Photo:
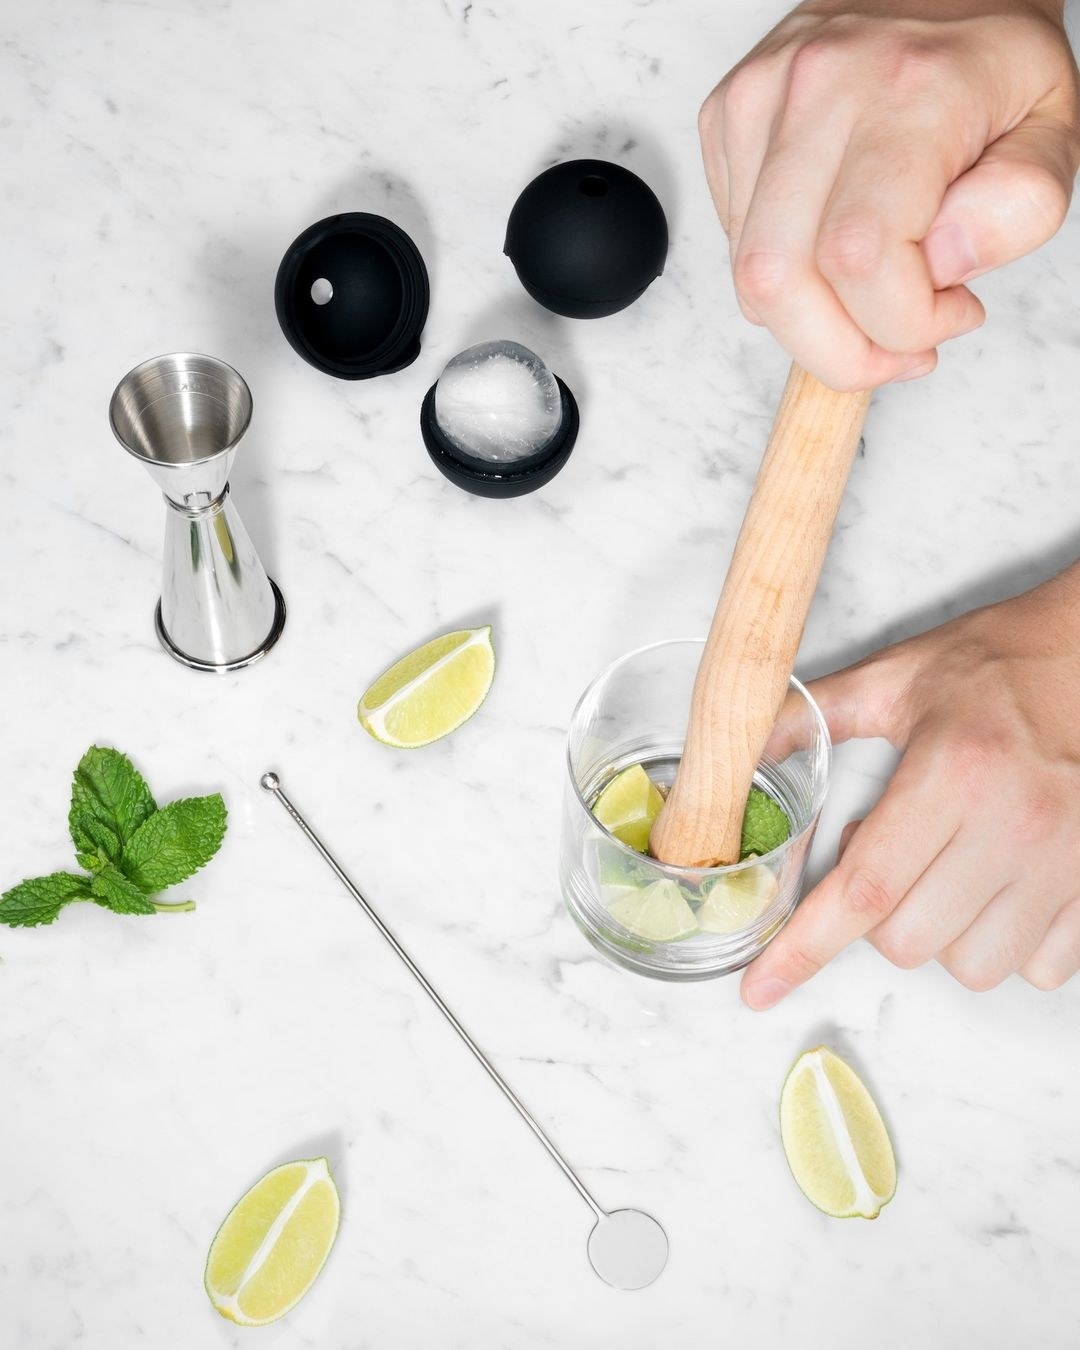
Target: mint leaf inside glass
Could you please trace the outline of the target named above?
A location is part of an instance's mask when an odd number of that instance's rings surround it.
[[[750,854],[761,856],[772,851],[787,840],[791,832],[790,822],[785,812],[768,793],[755,786],[750,788],[743,822],[740,855],[740,859],[744,859]]]

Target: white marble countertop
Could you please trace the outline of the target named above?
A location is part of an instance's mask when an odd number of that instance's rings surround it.
[[[0,65],[2,575],[3,885],[71,864],[65,821],[71,769],[92,741],[124,748],[163,798],[221,789],[231,822],[220,856],[188,885],[197,913],[139,920],[76,905],[49,928],[0,932],[0,1343],[5,1349],[168,1347],[608,1347],[1074,1347],[1080,1339],[1078,983],[1046,996],[1016,980],[976,997],[933,966],[899,973],[861,943],[774,1013],[749,1014],[731,980],[674,988],[608,968],[565,915],[555,877],[564,728],[579,691],[605,663],[637,644],[705,630],[787,367],[783,353],[736,314],[723,243],[701,176],[694,122],[704,92],[782,12],[780,3],[439,3],[7,0]],[[892,638],[1034,583],[1079,553],[1080,214],[1044,251],[976,285],[991,314],[982,332],[947,349],[933,378],[882,392],[873,408],[799,660],[801,675],[822,673]],[[200,676],[168,660],[153,638],[163,519],[156,489],[110,437],[105,406],[119,376],[149,355],[188,348],[234,363],[252,386],[256,412],[233,473],[234,499],[289,607],[285,637],[264,663],[229,677]],[[433,300],[419,360],[400,374],[355,384],[332,380],[300,362],[279,334],[271,296],[278,259],[302,227],[343,208],[387,214],[412,234],[430,266]],[[521,187],[549,162],[584,155],[616,158],[651,182],[668,211],[672,245],[666,273],[630,310],[589,324],[549,316],[525,296],[501,250],[507,213]],[[420,398],[453,353],[499,335],[533,346],[578,394],[583,432],[567,469],[535,496],[495,503],[463,495],[432,468],[417,433]],[[343,1192],[343,1224],[332,1259],[308,1298],[273,1330],[246,1333],[217,1318],[201,1289],[206,1247],[232,1199],[277,1160],[328,1154]],[[605,1205],[645,1207],[668,1228],[671,1262],[649,1290],[624,1295],[599,1284],[585,1260],[589,1213],[257,782],[271,766]],[[847,1054],[872,1084],[895,1137],[901,1175],[897,1198],[876,1223],[829,1221],[801,1198],[779,1149],[776,1101],[789,1062],[820,1040]],[[499,673],[481,714],[448,740],[412,755],[383,749],[357,727],[354,702],[373,675],[427,636],[489,619],[495,626]],[[843,822],[877,794],[890,759],[874,744],[842,748],[812,867],[828,866]]]

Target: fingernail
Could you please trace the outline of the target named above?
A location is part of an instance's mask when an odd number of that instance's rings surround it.
[[[934,368],[934,362],[922,361],[913,366],[904,369],[892,378],[891,382],[904,382],[919,378],[930,373]]]
[[[957,224],[946,224],[933,229],[923,241],[923,250],[934,286],[939,289],[957,284],[977,269],[978,263],[973,246],[965,230]]]
[[[752,1010],[763,1011],[772,1007],[790,993],[793,987],[789,982],[776,978],[765,978],[748,985],[743,992],[744,1000]]]

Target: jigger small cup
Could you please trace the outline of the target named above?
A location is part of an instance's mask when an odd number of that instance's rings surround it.
[[[243,668],[262,657],[280,637],[286,616],[283,595],[266,573],[229,496],[228,478],[235,450],[251,419],[252,399],[248,386],[236,370],[215,358],[191,353],[175,353],[152,358],[126,374],[113,393],[109,411],[111,428],[124,449],[143,464],[164,494],[167,507],[162,589],[154,619],[159,642],[172,657],[190,668],[222,672]]]

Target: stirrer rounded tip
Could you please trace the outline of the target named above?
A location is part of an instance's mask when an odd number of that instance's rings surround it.
[[[275,792],[279,790],[280,786],[280,780],[278,775],[272,771],[267,771],[260,778],[260,786],[265,790],[269,792]]]

